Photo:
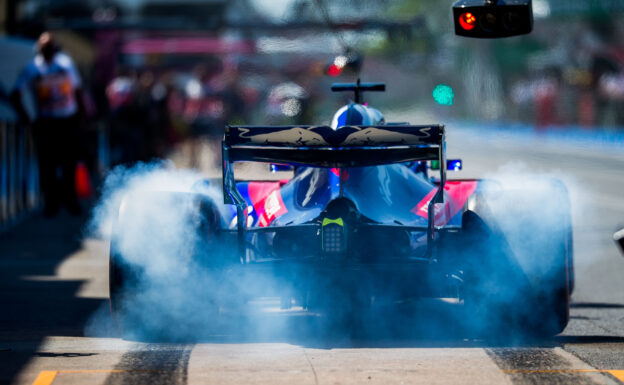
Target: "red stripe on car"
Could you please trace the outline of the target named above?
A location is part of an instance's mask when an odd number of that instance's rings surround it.
[[[445,192],[445,203],[435,205],[435,212],[434,221],[437,226],[445,225],[457,214],[462,210],[469,196],[473,194],[477,187],[478,181],[447,181],[444,188]],[[431,190],[411,211],[411,212],[424,218],[428,218],[428,205],[435,195],[437,187]]]

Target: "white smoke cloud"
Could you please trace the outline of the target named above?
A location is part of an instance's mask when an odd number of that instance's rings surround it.
[[[172,163],[163,161],[151,163],[139,163],[131,167],[118,166],[109,173],[103,185],[101,197],[92,214],[88,229],[89,235],[100,238],[110,239],[112,226],[118,214],[119,207],[124,196],[135,195],[145,192],[165,191],[176,192],[190,192],[193,184],[202,178],[201,174],[194,170],[187,170],[175,169]]]
[[[190,170],[176,170],[166,163],[154,163],[114,169],[105,181],[101,199],[93,213],[90,231],[100,237],[110,239],[113,226],[115,230],[114,244],[124,262],[130,265],[133,278],[138,278],[134,295],[121,309],[127,313],[126,332],[137,338],[160,338],[178,340],[195,340],[209,338],[217,334],[243,335],[247,338],[278,338],[307,336],[317,340],[319,332],[334,342],[345,343],[344,337],[357,333],[377,337],[388,336],[411,337],[460,335],[462,330],[483,327],[486,323],[482,315],[472,315],[430,305],[427,301],[397,307],[378,298],[373,309],[360,302],[353,302],[354,297],[366,298],[368,285],[345,275],[344,282],[351,294],[343,297],[329,291],[326,296],[333,299],[323,318],[308,313],[317,324],[304,317],[288,317],[279,312],[259,312],[257,297],[265,295],[262,289],[273,288],[269,295],[280,295],[279,283],[297,283],[303,287],[313,275],[260,276],[248,273],[215,274],[205,267],[206,263],[221,258],[237,246],[234,240],[223,241],[217,246],[206,243],[201,228],[202,216],[197,204],[195,183],[203,178],[200,173]],[[521,164],[509,164],[485,176],[492,181],[481,193],[496,223],[505,234],[510,247],[529,278],[549,271],[552,261],[543,259],[543,245],[558,246],[550,239],[562,235],[559,231],[562,213],[568,213],[570,208],[566,190],[552,180],[556,175],[534,172]],[[490,297],[492,307],[511,302],[518,308],[530,306],[530,301],[514,285],[515,276],[506,276],[506,285],[486,278],[508,273],[510,267],[487,261],[478,280],[482,294]],[[482,239],[484,244],[473,250],[463,243],[455,244],[458,255],[478,262],[483,250],[501,247],[497,239]],[[112,334],[107,312],[103,310],[96,313],[87,327],[86,333],[90,335]],[[220,184],[203,190],[200,195],[221,205]],[[581,206],[574,196],[578,187],[570,177],[564,177],[569,190],[572,184],[572,206]],[[405,322],[414,323],[412,329],[404,330]],[[496,309],[490,308],[490,317]]]

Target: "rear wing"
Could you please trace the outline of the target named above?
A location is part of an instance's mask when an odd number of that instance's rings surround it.
[[[231,126],[227,127],[223,143],[224,161],[232,162],[241,161],[250,161],[284,163],[321,167],[358,167],[423,160],[437,160],[444,141],[444,125],[425,125],[421,126],[405,125],[381,125],[379,126],[345,126],[336,131],[328,126]]]
[[[285,163],[307,166],[343,168],[369,166],[415,161],[436,160],[440,161],[440,183],[437,192],[428,205],[428,246],[434,245],[434,204],[442,202],[446,176],[445,137],[443,125],[378,125],[376,126],[343,126],[337,131],[328,126],[227,126],[222,144],[223,158],[223,181],[224,203],[235,205],[237,210],[238,245],[241,262],[245,263],[246,202],[236,187],[232,165],[235,161],[247,161]]]

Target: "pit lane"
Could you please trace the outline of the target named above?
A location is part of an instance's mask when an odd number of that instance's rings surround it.
[[[100,384],[291,383],[429,383],[515,383],[562,383],[591,384],[624,382],[624,282],[621,278],[624,262],[610,238],[618,223],[624,223],[624,181],[621,177],[624,166],[624,155],[615,148],[592,143],[583,146],[565,141],[542,140],[539,135],[476,135],[472,129],[454,129],[449,126],[448,157],[464,159],[465,168],[457,177],[472,177],[490,174],[505,164],[522,164],[528,168],[558,175],[568,184],[573,202],[574,243],[577,278],[569,325],[562,335],[545,341],[524,341],[520,343],[494,343],[460,338],[451,334],[430,336],[425,333],[350,335],[318,335],[309,325],[310,320],[295,311],[266,318],[266,323],[285,322],[302,328],[285,328],[286,333],[255,334],[236,337],[219,335],[203,340],[168,344],[119,340],[112,323],[93,324],[93,314],[106,311],[107,281],[107,244],[102,240],[82,239],[82,221],[64,216],[53,221],[33,217],[0,236],[1,253],[0,262],[0,384]]]

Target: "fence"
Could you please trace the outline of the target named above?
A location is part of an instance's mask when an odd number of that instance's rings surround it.
[[[30,212],[34,211],[39,207],[40,199],[37,161],[34,144],[29,129],[16,125],[13,112],[4,106],[0,111],[0,229],[4,229]]]

